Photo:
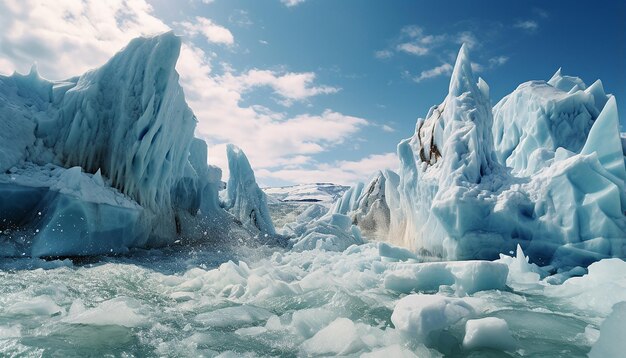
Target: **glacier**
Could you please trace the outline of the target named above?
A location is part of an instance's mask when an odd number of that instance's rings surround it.
[[[368,237],[406,247],[421,255],[441,259],[497,259],[499,254],[511,252],[520,244],[533,262],[560,267],[586,266],[602,258],[626,257],[625,155],[619,130],[619,119],[615,98],[606,94],[599,79],[588,87],[577,77],[562,75],[560,68],[549,81],[525,82],[491,108],[489,87],[483,79],[474,77],[467,47],[462,45],[453,70],[447,95],[442,103],[431,108],[424,119],[417,120],[415,135],[398,143],[397,152],[401,164],[398,173],[376,174],[363,192],[363,183],[355,184],[336,205],[335,211],[350,216]]]
[[[247,239],[255,234],[222,208],[218,192],[221,186],[221,169],[207,164],[207,147],[204,141],[193,136],[197,120],[185,101],[175,68],[181,45],[180,39],[170,32],[161,35],[133,40],[105,64],[80,76],[61,81],[51,81],[41,78],[34,67],[28,75],[0,76],[0,192],[3,199],[0,205],[0,254],[4,256],[70,256],[125,252],[134,247],[158,247],[180,241]],[[273,234],[273,227],[261,210],[259,217],[263,232]],[[237,203],[245,208],[249,192],[244,192]]]

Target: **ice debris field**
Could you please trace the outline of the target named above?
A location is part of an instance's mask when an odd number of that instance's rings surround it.
[[[227,147],[229,178],[224,184],[220,167],[211,166],[206,143],[193,135],[197,120],[185,100],[175,67],[182,42],[171,33],[133,40],[102,67],[60,82],[41,79],[35,68],[25,75],[0,76],[0,356],[251,356],[458,357],[622,357],[626,349],[626,187],[625,150],[615,98],[606,93],[599,79],[588,87],[581,79],[557,71],[549,81],[526,81],[492,107],[487,83],[473,74],[467,47],[461,46],[444,100],[416,122],[415,134],[398,144],[399,169],[374,172],[369,184],[358,183],[349,188],[325,183],[261,190],[243,150],[231,144]]]

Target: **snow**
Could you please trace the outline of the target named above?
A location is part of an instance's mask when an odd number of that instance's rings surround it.
[[[511,335],[509,328],[505,320],[494,317],[484,317],[486,318],[467,320],[465,327],[465,335],[463,341],[463,347],[467,349],[484,348],[491,348],[499,350],[510,351],[516,347],[515,341]]]
[[[275,235],[276,233],[267,205],[266,196],[264,192],[258,187],[253,171],[247,158],[241,149],[231,144],[227,145],[227,153],[230,176],[227,184],[225,202],[225,208],[228,210],[248,228],[252,230],[256,230],[262,234]]]
[[[624,339],[624,333],[626,330],[626,302],[620,302],[613,306],[612,312],[600,326],[600,335],[597,341],[593,346],[589,355],[590,358],[610,357],[621,357],[626,351],[626,342]]]

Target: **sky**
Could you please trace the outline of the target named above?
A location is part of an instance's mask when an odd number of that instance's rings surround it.
[[[626,1],[537,1],[281,0],[197,0],[177,1],[155,0],[0,0],[0,74],[26,73],[34,62],[43,78],[62,80],[102,65],[131,39],[172,30],[184,41],[177,67],[187,101],[199,120],[195,134],[209,142],[209,163],[221,167],[228,176],[225,145],[233,142],[246,152],[261,187],[317,182],[348,184],[366,180],[378,169],[396,169],[398,162],[395,153],[397,142],[414,134],[416,119],[425,116],[430,107],[444,100],[455,56],[462,43],[468,45],[475,73],[489,83],[492,105],[527,80],[548,80],[560,66],[565,74],[581,77],[588,85],[601,78],[606,92],[615,94],[619,108],[626,112]],[[620,115],[623,131],[626,126],[625,115]]]

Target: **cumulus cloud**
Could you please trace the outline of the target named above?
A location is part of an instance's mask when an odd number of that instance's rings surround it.
[[[379,50],[381,51],[376,51],[374,54],[375,57],[379,59],[385,59],[390,58],[393,56],[393,52],[389,50]]]
[[[391,48],[377,51],[374,56],[379,59],[391,58],[394,52],[404,53],[417,56],[423,56],[430,55],[435,56],[453,47],[456,49],[460,44],[465,43],[471,49],[479,46],[480,42],[473,32],[469,31],[463,31],[456,33],[428,34],[422,27],[415,25],[404,26],[400,31],[400,34]]]
[[[503,65],[508,62],[509,58],[510,57],[504,56],[495,56],[497,57],[493,57],[488,60],[489,66],[492,68],[497,67]]]
[[[536,31],[539,27],[539,25],[536,21],[532,20],[527,20],[523,21],[519,21],[517,22],[513,25],[515,28],[519,28],[530,32]]]
[[[275,93],[279,95],[286,100],[280,103],[288,105],[294,100],[304,100],[310,97],[322,94],[330,94],[338,92],[339,88],[328,86],[318,86],[314,85],[316,75],[312,72],[297,73],[291,72],[286,72],[282,73],[275,71],[267,70],[253,69],[239,75],[235,75],[229,72],[220,78],[220,82],[225,86],[236,91],[243,92],[259,87],[267,86],[273,89]]]
[[[418,44],[412,43],[402,43],[397,46],[397,50],[405,52],[411,54],[421,56],[426,55],[429,51],[429,49],[425,47],[417,45]]]
[[[61,0],[57,1],[33,0],[7,0],[0,3],[0,21],[3,25],[0,34],[0,43],[2,47],[0,54],[0,72],[9,73],[13,71],[26,72],[33,63],[37,62],[40,73],[55,79],[66,78],[86,71],[102,64],[114,53],[127,44],[129,40],[135,37],[167,31],[169,27],[160,20],[151,15],[152,7],[143,0],[121,0],[101,1]]]
[[[307,0],[281,0],[281,3],[288,7],[292,7],[300,4],[305,2]]]
[[[418,76],[414,77],[413,80],[418,83],[424,80],[444,75],[448,75],[451,74],[453,67],[450,63],[445,63],[435,67],[421,72]]]
[[[381,127],[383,131],[391,133],[391,132],[395,132],[395,129],[392,127],[388,125],[382,125],[382,127]]]
[[[176,23],[183,29],[186,34],[191,36],[202,35],[208,42],[229,45],[234,45],[234,37],[228,29],[222,26],[215,24],[211,20],[204,17],[196,17],[193,22],[187,21]]]

